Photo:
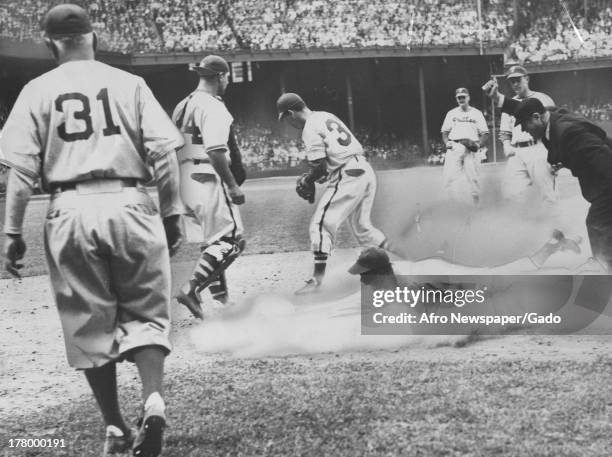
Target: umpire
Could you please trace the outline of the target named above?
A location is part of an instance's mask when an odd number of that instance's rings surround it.
[[[578,178],[582,194],[586,200],[591,203],[586,220],[587,229],[593,256],[604,264],[609,271],[612,265],[612,142],[603,130],[586,119],[563,108],[545,107],[539,99],[528,98],[520,102],[503,96],[498,92],[497,83],[492,80],[483,85],[483,90],[495,101],[502,111],[515,116],[515,125],[521,125],[524,130],[530,133],[535,140],[542,142],[548,151],[547,161],[556,169],[563,167],[567,168]]]

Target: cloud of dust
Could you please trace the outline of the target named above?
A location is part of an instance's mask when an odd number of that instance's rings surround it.
[[[206,353],[223,353],[239,358],[249,358],[269,356],[278,356],[385,349],[396,349],[402,347],[429,348],[452,345],[460,346],[469,337],[463,336],[378,335],[374,336],[361,335],[360,293],[354,293],[341,299],[328,301],[321,299],[314,303],[295,304],[290,297],[272,294],[255,296],[237,309],[228,309],[217,316],[206,320],[199,326],[191,330],[190,339],[196,350]]]

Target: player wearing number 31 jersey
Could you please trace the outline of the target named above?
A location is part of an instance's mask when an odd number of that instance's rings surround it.
[[[11,167],[8,184],[5,222],[7,267],[14,275],[25,252],[25,243],[21,236],[25,210],[33,188],[40,179],[44,190],[52,195],[44,224],[45,248],[53,292],[62,324],[69,365],[84,371],[108,427],[104,455],[126,451],[133,445],[133,454],[140,457],[154,457],[160,454],[165,418],[162,384],[164,360],[170,349],[170,255],[180,244],[180,216],[184,210],[179,193],[179,170],[175,150],[183,145],[183,139],[143,79],[95,60],[96,37],[86,12],[79,5],[57,5],[46,14],[44,22],[45,40],[59,66],[29,82],[22,90],[7,120],[1,141],[5,164]],[[120,412],[116,379],[116,363],[126,359],[135,363],[141,376],[144,402],[142,422],[137,436],[133,437]],[[160,211],[143,185],[151,180],[150,166],[154,170],[160,201]]]
[[[371,224],[370,215],[376,191],[376,178],[373,170],[363,154],[363,147],[341,120],[331,113],[320,111],[311,111],[298,94],[287,93],[278,98],[277,105],[280,120],[285,119],[293,126],[302,130],[302,136],[311,170],[298,180],[298,193],[304,197],[299,188],[311,188],[312,192],[308,199],[314,203],[314,182],[326,182],[327,186],[318,203],[310,223],[310,232],[311,244],[314,255],[314,268],[313,277],[296,294],[310,293],[316,291],[321,284],[325,273],[327,259],[331,252],[337,231],[342,222],[347,220],[354,235],[362,246],[373,246],[386,247],[386,236]]]

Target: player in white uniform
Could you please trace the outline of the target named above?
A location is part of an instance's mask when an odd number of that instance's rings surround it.
[[[60,66],[25,84],[6,122],[1,141],[5,164],[10,167],[5,221],[7,269],[16,275],[26,248],[21,235],[24,215],[33,188],[40,179],[43,189],[52,195],[44,226],[45,248],[52,286],[63,329],[69,365],[84,371],[107,425],[107,437],[104,454],[127,451],[134,439],[120,412],[116,380],[116,362],[125,359],[136,362],[142,381],[144,405],[143,422],[133,447],[134,456],[159,456],[165,419],[162,385],[164,360],[171,348],[169,340],[170,271],[169,252],[177,249],[181,239],[180,214],[184,211],[179,194],[179,173],[175,150],[183,145],[182,137],[153,95],[143,79],[94,60],[96,38],[86,12],[76,5],[59,5],[49,10],[44,21],[46,42]],[[143,185],[152,178],[148,166],[153,166],[160,197],[161,218],[156,206]]]
[[[314,255],[314,274],[296,294],[304,294],[316,291],[321,284],[325,274],[327,259],[331,252],[339,226],[346,220],[361,246],[374,246],[387,247],[386,237],[382,232],[373,226],[370,217],[376,190],[376,177],[373,170],[363,154],[363,147],[342,121],[333,114],[321,111],[311,111],[299,95],[292,93],[285,93],[278,99],[277,106],[280,121],[285,118],[295,127],[302,130],[302,136],[311,170],[299,180],[314,187],[314,182],[327,182],[327,187],[319,201],[310,223],[310,234],[311,244]],[[313,193],[311,202],[315,202]]]
[[[224,271],[244,249],[243,228],[238,206],[244,203],[245,197],[232,171],[232,163],[228,144],[233,118],[220,98],[228,87],[229,65],[220,57],[211,55],[204,58],[199,66],[194,66],[200,77],[197,89],[178,104],[173,114],[173,120],[183,133],[185,146],[178,154],[181,173],[181,194],[188,211],[185,218],[187,238],[189,242],[203,242],[201,256],[190,279],[177,295],[177,300],[188,308],[196,318],[203,318],[200,296],[200,292],[208,286],[214,299],[227,303],[228,295]]]
[[[514,117],[506,113],[502,113],[500,124],[500,138],[504,146],[504,154],[508,157],[503,184],[504,197],[516,200],[524,199],[528,188],[533,185],[538,188],[545,202],[552,205],[558,201],[558,195],[555,188],[555,176],[552,168],[547,159],[547,149],[541,142],[535,141],[529,133],[524,131],[520,125],[516,126]],[[554,106],[554,101],[546,94],[539,92],[531,91],[529,87],[529,77],[527,71],[522,66],[514,66],[509,69],[507,79],[516,95],[513,99],[520,100],[528,98],[538,98],[544,106]]]
[[[488,128],[485,118],[481,111],[469,105],[470,97],[467,88],[458,88],[455,93],[458,106],[447,113],[441,128],[442,137],[447,149],[444,162],[443,175],[444,186],[449,198],[469,203],[478,204],[480,196],[479,165],[479,159],[475,156],[475,152],[486,144],[488,136]]]

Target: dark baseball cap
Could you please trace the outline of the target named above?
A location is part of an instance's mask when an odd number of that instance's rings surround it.
[[[277,110],[279,114],[278,119],[281,120],[287,114],[289,110],[299,110],[303,109],[306,105],[302,98],[298,94],[292,93],[286,93],[281,95],[277,101]]]
[[[190,65],[190,70],[195,71],[199,74],[205,76],[213,76],[218,74],[227,73],[231,70],[226,60],[219,56],[215,55],[208,55],[201,60],[200,64],[194,64]]]
[[[535,98],[527,98],[521,102],[517,108],[514,113],[515,121],[515,126],[521,125],[531,117],[536,112],[541,114],[545,112],[545,107],[539,99]]]
[[[528,74],[527,70],[523,67],[519,65],[515,65],[515,66],[510,67],[507,73],[506,78],[506,79],[518,77],[527,76]]]
[[[467,88],[463,87],[461,87],[456,89],[455,93],[456,97],[458,95],[465,95],[469,96],[469,92]]]
[[[93,31],[92,25],[87,12],[80,6],[73,4],[60,4],[50,9],[46,14],[42,23],[42,28],[48,38],[59,38],[85,34]]]
[[[388,254],[384,249],[377,247],[369,247],[361,252],[356,262],[349,268],[348,272],[355,275],[364,273],[368,271],[375,270],[388,267],[390,264],[390,260]]]

